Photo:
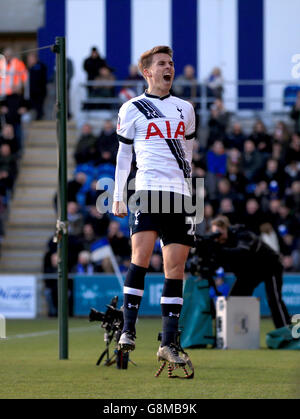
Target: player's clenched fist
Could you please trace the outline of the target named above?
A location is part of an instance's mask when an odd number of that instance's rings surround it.
[[[118,217],[123,218],[128,215],[127,208],[126,204],[124,202],[120,201],[114,201],[113,204],[112,211],[114,215]]]

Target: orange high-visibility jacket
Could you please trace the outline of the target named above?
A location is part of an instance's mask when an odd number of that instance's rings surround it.
[[[6,63],[6,70],[5,77],[0,78],[0,96],[9,95],[13,93],[13,87],[20,87],[24,86],[28,78],[28,73],[25,64],[19,59],[14,57],[10,61]]]

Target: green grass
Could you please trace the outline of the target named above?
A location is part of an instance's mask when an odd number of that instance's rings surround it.
[[[187,350],[195,366],[195,378],[191,380],[169,380],[165,371],[159,378],[153,377],[158,366],[156,355],[158,344],[155,337],[160,329],[160,319],[140,319],[137,329],[137,348],[131,355],[132,360],[137,363],[137,367],[130,364],[128,370],[118,370],[115,365],[108,367],[94,365],[104,348],[103,331],[98,324],[91,324],[85,319],[71,319],[69,323],[70,330],[69,347],[69,360],[58,360],[58,345],[57,320],[44,319],[40,320],[7,321],[7,340],[0,340],[0,375],[1,379],[0,398],[84,398],[129,399],[138,398],[161,399],[240,398],[299,398],[300,378],[299,355],[297,351],[268,350],[265,345],[265,333],[273,329],[272,321],[264,319],[261,323],[261,349],[251,351],[199,349]],[[23,335],[37,333],[50,330],[50,334],[25,336]]]

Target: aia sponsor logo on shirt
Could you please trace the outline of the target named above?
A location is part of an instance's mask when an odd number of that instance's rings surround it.
[[[164,127],[160,129],[156,123],[152,122],[148,124],[147,133],[145,139],[149,139],[152,137],[158,137],[164,139],[166,138],[171,139],[179,139],[177,138],[184,139],[185,137],[185,126],[184,122],[180,121],[177,126],[176,130],[172,131],[170,121],[165,121],[165,127]],[[164,131],[165,135],[163,133]]]

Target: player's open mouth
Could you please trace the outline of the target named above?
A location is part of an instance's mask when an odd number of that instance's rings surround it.
[[[163,77],[165,81],[170,82],[171,80],[171,75],[167,74],[166,73]]]

